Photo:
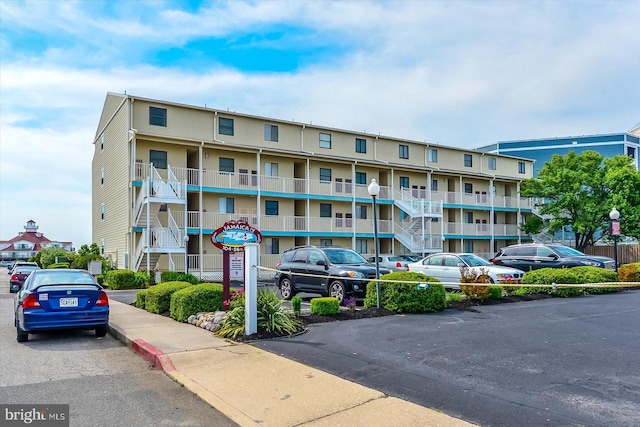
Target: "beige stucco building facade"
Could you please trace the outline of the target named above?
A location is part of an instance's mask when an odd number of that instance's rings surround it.
[[[222,267],[222,252],[211,243],[211,234],[229,220],[244,220],[261,231],[260,265],[274,268],[284,250],[297,245],[341,245],[367,255],[374,253],[372,198],[366,189],[373,178],[382,186],[376,202],[380,253],[472,252],[489,257],[501,246],[525,240],[518,227],[525,216],[531,214],[531,200],[519,196],[520,181],[532,177],[532,162],[526,159],[345,130],[126,95],[109,93],[106,98],[95,137],[92,171],[92,238],[118,268],[188,271],[205,279],[219,280]]]

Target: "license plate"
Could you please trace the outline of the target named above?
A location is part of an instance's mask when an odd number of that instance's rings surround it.
[[[78,305],[78,298],[76,297],[66,297],[64,298],[60,298],[60,307],[77,307]]]

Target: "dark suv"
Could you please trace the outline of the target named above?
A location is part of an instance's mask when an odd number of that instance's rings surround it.
[[[554,244],[533,244],[526,244],[512,245],[501,249],[491,262],[495,264],[511,267],[526,271],[544,268],[566,268],[580,266],[592,266],[610,269],[615,269],[615,260],[606,257],[587,255],[570,247]]]
[[[284,252],[281,260],[276,267],[275,281],[284,299],[289,299],[299,292],[309,292],[337,298],[341,305],[346,296],[350,294],[365,296],[367,283],[376,276],[376,270],[358,253],[349,249],[338,247],[326,247],[304,246],[290,249]],[[380,275],[390,273],[387,269],[379,268]]]

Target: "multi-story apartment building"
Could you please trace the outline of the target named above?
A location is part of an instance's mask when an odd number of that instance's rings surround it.
[[[274,268],[284,250],[296,245],[341,245],[367,255],[375,252],[372,201],[367,189],[373,178],[382,186],[376,202],[380,253],[427,253],[443,251],[465,251],[491,255],[501,246],[523,241],[518,225],[531,211],[531,201],[519,196],[519,182],[532,176],[532,162],[526,159],[376,135],[138,97],[108,93],[96,133],[92,172],[93,212],[93,239],[118,268],[177,270],[219,280],[223,256],[210,239],[215,230],[230,220],[244,220],[261,231],[260,265]]]

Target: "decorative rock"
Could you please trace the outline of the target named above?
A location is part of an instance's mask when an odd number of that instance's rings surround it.
[[[187,321],[189,324],[193,324],[196,319],[196,316],[194,315],[190,315],[192,316],[189,316]]]

